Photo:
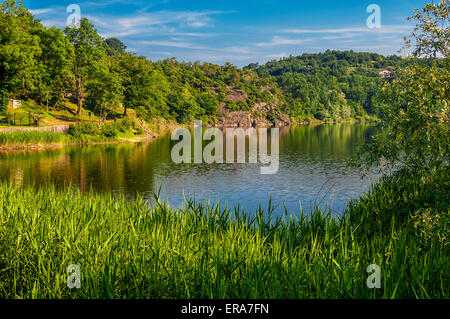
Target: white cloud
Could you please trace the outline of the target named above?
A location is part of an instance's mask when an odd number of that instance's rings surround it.
[[[286,33],[299,34],[332,34],[355,33],[380,33],[378,34],[385,33],[404,33],[411,29],[411,26],[407,25],[389,25],[383,26],[378,29],[371,29],[367,27],[350,27],[346,28],[326,29],[285,29],[280,32]]]
[[[108,36],[121,36],[144,35],[147,33],[152,33],[156,35],[162,35],[170,33],[178,33],[187,35],[200,37],[206,35],[193,32],[185,32],[179,31],[185,28],[199,28],[209,26],[212,22],[211,15],[216,15],[230,13],[227,11],[153,11],[130,16],[122,17],[107,16],[103,15],[89,16],[85,16],[96,25],[102,32]]]
[[[264,42],[256,43],[255,45],[259,47],[277,46],[286,45],[298,45],[309,41],[311,40],[305,39],[291,39],[283,38],[278,36],[274,36],[270,42]]]
[[[280,53],[278,54],[274,54],[266,55],[265,58],[274,59],[280,59],[286,57],[287,57],[290,55],[286,53]]]
[[[196,45],[190,42],[173,41],[167,40],[152,40],[148,41],[136,41],[132,43],[147,46],[151,46],[172,47],[179,48],[192,49],[198,49],[205,50],[209,49],[208,47]]]
[[[48,13],[53,11],[53,9],[51,8],[44,8],[42,9],[36,9],[28,10],[34,15],[36,15]]]

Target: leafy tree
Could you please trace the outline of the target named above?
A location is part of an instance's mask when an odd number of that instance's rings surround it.
[[[0,4],[0,90],[9,92],[15,94],[20,90],[25,94],[28,88],[33,88],[36,74],[35,69],[37,58],[40,54],[39,37],[34,34],[35,29],[39,27],[39,24],[25,7],[22,1],[6,0]]]
[[[135,109],[146,104],[146,101],[150,98],[151,92],[150,85],[151,87],[151,72],[150,65],[145,58],[138,57],[129,53],[127,53],[120,56],[118,62],[118,66],[122,81],[124,98],[124,116],[126,116],[128,108]]]
[[[44,99],[48,109],[50,99],[60,100],[66,88],[71,88],[72,84],[71,61],[70,59],[73,53],[72,48],[70,44],[62,31],[54,27],[47,29],[45,27],[40,29],[38,34],[40,38],[41,53],[38,59],[38,92],[41,102]]]
[[[205,114],[208,115],[216,115],[218,112],[219,101],[209,92],[207,92],[209,91],[201,93],[198,97],[198,104],[205,110]]]
[[[430,57],[444,57],[448,56],[450,48],[450,23],[449,19],[450,3],[448,0],[442,0],[437,4],[433,3],[429,3],[422,9],[414,9],[414,15],[408,18],[409,21],[415,21],[416,24],[413,32],[409,38],[405,38],[406,42],[405,49],[413,48],[413,55],[417,57],[423,56]]]
[[[417,10],[412,19],[418,21],[415,30],[407,44],[416,43],[412,47],[414,56],[433,56],[444,55],[443,60],[439,61],[445,67],[440,67],[437,60],[431,65],[412,64],[398,70],[398,76],[394,79],[385,83],[382,89],[382,95],[384,102],[382,114],[386,128],[382,133],[378,134],[361,155],[362,163],[371,164],[382,158],[389,167],[400,168],[409,174],[425,174],[449,165],[450,141],[449,127],[450,79],[450,59],[448,47],[450,34],[448,30],[444,32],[438,27],[447,24],[448,29],[449,0],[443,0],[438,4],[427,4],[423,10]]]
[[[8,105],[10,97],[10,93],[5,89],[4,88],[0,89],[0,116],[7,116]]]
[[[108,115],[112,110],[114,106],[118,106],[123,100],[123,88],[121,78],[117,68],[113,65],[117,62],[110,58],[104,57],[103,63],[100,64],[92,71],[90,80],[86,84],[87,95],[90,102],[94,107],[95,110],[100,114],[101,122],[105,121]]]
[[[84,87],[89,77],[95,70],[98,64],[104,61],[105,51],[101,38],[92,24],[90,24],[86,17],[80,20],[80,26],[78,27],[67,26],[64,32],[74,48],[72,59],[73,71],[76,83],[77,109],[78,118],[81,114],[84,96]]]
[[[104,40],[104,41],[106,52],[109,56],[117,56],[122,55],[126,53],[127,46],[124,45],[123,42],[118,39],[114,37],[112,37]]]

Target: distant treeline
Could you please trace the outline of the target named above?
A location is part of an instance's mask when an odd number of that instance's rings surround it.
[[[212,121],[224,110],[241,110],[254,112],[255,104],[268,104],[296,119],[303,120],[314,118],[321,120],[334,120],[376,116],[378,106],[376,95],[381,78],[377,70],[387,69],[393,71],[404,60],[397,56],[385,57],[376,54],[364,53],[328,51],[322,54],[308,54],[270,62],[262,66],[252,64],[242,69],[228,63],[222,66],[209,63],[196,63],[179,62],[173,59],[154,62],[126,51],[126,46],[117,38],[102,39],[87,19],[81,19],[79,28],[67,27],[64,31],[54,27],[46,28],[24,6],[22,1],[7,0],[0,3],[0,116],[7,115],[9,98],[34,99],[39,107],[47,109],[56,107],[68,99],[77,104],[77,116],[85,108],[104,118],[114,109],[122,107],[125,116],[128,109],[133,109],[142,119],[162,118],[183,123],[199,118]]]

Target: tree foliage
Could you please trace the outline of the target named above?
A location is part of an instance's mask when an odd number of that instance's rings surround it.
[[[271,61],[261,66],[257,64],[250,64],[247,68],[256,70],[260,76],[273,78],[278,84],[287,97],[287,113],[294,117],[305,118],[315,117],[320,120],[339,120],[368,118],[378,116],[380,104],[377,95],[383,82],[379,72],[387,71],[390,76],[395,76],[395,72],[405,61],[398,56],[384,56],[373,53],[346,51],[334,51],[328,50],[323,53],[287,57],[277,61]],[[416,62],[422,64],[430,64],[429,60],[424,59]]]
[[[448,47],[450,34],[448,30],[448,0],[444,0],[437,4],[427,4],[423,10],[416,10],[416,14],[411,18],[417,20],[417,26],[406,46],[412,48],[414,56],[429,56],[446,55],[440,60],[436,60],[430,65],[423,65],[416,63],[411,63],[398,70],[398,76],[394,79],[385,82],[382,88],[382,97],[384,104],[382,110],[382,116],[385,128],[382,133],[378,134],[362,153],[360,161],[370,165],[382,159],[385,167],[400,169],[408,174],[424,174],[449,165],[450,144],[449,123],[450,83],[450,57]],[[447,24],[447,30],[442,30],[439,26]]]
[[[96,70],[103,61],[106,54],[101,37],[100,37],[92,24],[85,18],[81,19],[79,27],[69,26],[65,28],[65,33],[70,43],[72,44],[74,53],[72,57],[73,71],[76,82],[76,92],[78,109],[77,110],[77,115],[80,116],[82,108],[84,96],[84,86],[91,75],[96,72]]]

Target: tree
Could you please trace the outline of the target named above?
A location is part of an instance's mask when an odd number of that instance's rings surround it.
[[[0,4],[0,89],[3,95],[10,93],[17,93],[21,89],[24,94],[27,88],[33,88],[35,83],[36,67],[37,56],[39,56],[41,51],[39,44],[39,38],[34,31],[41,26],[39,22],[35,20],[29,11],[24,6],[22,1],[6,0]]]
[[[218,101],[210,92],[204,92],[199,95],[198,96],[198,104],[205,110],[205,114],[208,115],[216,115],[218,111],[219,102]]]
[[[102,63],[92,72],[90,80],[86,84],[86,89],[89,100],[96,110],[100,115],[100,123],[106,120],[107,116],[112,110],[113,106],[117,106],[123,101],[123,91],[122,82],[119,74],[113,64],[116,63],[112,58],[105,57]]]
[[[117,56],[122,55],[126,53],[127,46],[124,45],[123,42],[118,39],[114,37],[112,37],[104,40],[106,52],[109,56]]]
[[[80,25],[78,28],[69,26],[65,28],[65,33],[70,42],[74,47],[72,59],[73,71],[76,83],[77,109],[77,117],[79,118],[81,114],[83,103],[84,86],[89,77],[95,70],[98,64],[102,62],[106,53],[101,38],[92,24],[85,18],[80,20]]]
[[[449,123],[450,83],[450,68],[448,20],[449,0],[443,0],[438,4],[427,4],[423,10],[417,10],[415,15],[411,19],[417,21],[416,28],[407,44],[411,49],[411,42],[414,56],[433,56],[444,55],[441,60],[434,59],[432,65],[413,63],[397,71],[398,75],[395,79],[386,81],[382,89],[383,102],[382,115],[385,124],[385,128],[380,134],[376,135],[371,143],[367,145],[360,159],[362,163],[370,165],[382,159],[391,168],[400,168],[408,174],[425,174],[449,165],[450,144]],[[446,24],[447,30],[442,31],[438,26]]]
[[[134,109],[147,103],[144,102],[149,99],[150,93],[150,66],[148,62],[145,58],[139,57],[129,53],[127,53],[120,56],[118,62],[118,67],[120,71],[122,80],[124,99],[123,103],[124,109],[124,118],[127,114],[127,110],[130,108]]]
[[[38,59],[38,75],[38,92],[41,102],[44,98],[48,109],[49,103],[49,99],[53,98],[57,101],[61,98],[66,87],[71,87],[72,78],[71,69],[70,58],[73,54],[72,47],[62,31],[54,27],[47,29],[45,27],[39,30],[38,34],[40,38],[41,53]]]
[[[450,44],[450,25],[449,18],[450,4],[449,0],[442,0],[437,4],[433,2],[428,4],[422,9],[414,9],[414,15],[408,18],[409,21],[417,21],[413,32],[410,38],[405,38],[406,42],[405,49],[413,48],[413,55],[417,57],[423,56],[435,58],[439,56],[444,57],[448,56]]]

